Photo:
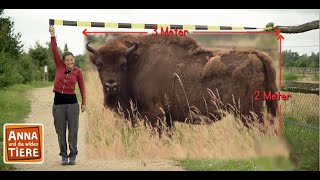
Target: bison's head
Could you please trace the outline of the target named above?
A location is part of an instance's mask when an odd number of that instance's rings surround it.
[[[104,101],[105,105],[109,107],[114,107],[119,99],[118,98],[121,93],[122,92],[126,91],[127,85],[127,81],[129,60],[131,56],[138,48],[138,44],[134,42],[132,47],[121,46],[111,45],[106,45],[101,47],[97,50],[89,46],[90,42],[86,44],[86,49],[91,53],[90,58],[91,62],[95,65],[99,73],[99,75],[103,88],[105,100]]]

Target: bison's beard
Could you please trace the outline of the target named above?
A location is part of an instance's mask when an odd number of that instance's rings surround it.
[[[118,97],[118,95],[114,94],[112,95],[107,95],[105,99],[105,106],[107,106],[109,108],[113,109],[117,107]]]

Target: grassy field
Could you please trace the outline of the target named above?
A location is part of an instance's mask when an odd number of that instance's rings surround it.
[[[14,166],[4,164],[2,158],[3,160],[3,143],[2,145],[3,139],[3,125],[6,123],[21,123],[30,111],[30,101],[26,98],[28,98],[27,91],[28,91],[34,88],[46,87],[51,85],[54,83],[50,82],[45,82],[39,81],[41,82],[35,82],[28,84],[19,84],[0,90],[0,105],[1,109],[0,114],[0,153],[0,170],[12,170]]]
[[[205,159],[199,160],[181,160],[179,161],[182,166],[187,170],[194,171],[250,171],[287,171],[294,170],[294,166],[291,161],[287,158],[281,157],[260,157],[258,158],[246,160],[211,160]]]
[[[283,80],[291,80],[300,81],[309,82],[314,81],[314,82],[318,81],[319,83],[319,73],[318,75],[312,74],[304,74],[306,75],[290,72],[289,70],[285,70],[284,68],[283,73]]]
[[[297,170],[319,170],[319,95],[314,94],[310,94],[287,92],[282,93],[290,93],[292,97],[289,101],[281,101],[283,111],[283,134],[288,143],[290,147],[290,158],[295,165]]]
[[[317,130],[313,130],[293,125],[289,124],[284,124],[283,129],[283,134],[285,138],[289,145],[290,153],[290,158],[292,162],[293,162],[295,166],[295,170],[306,170],[319,171],[319,131]]]

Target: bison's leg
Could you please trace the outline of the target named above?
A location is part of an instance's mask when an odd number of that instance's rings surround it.
[[[171,112],[170,110],[170,106],[168,105],[165,112],[166,128],[165,127],[166,131],[166,132],[171,139],[172,137],[172,130],[174,126],[174,125]]]
[[[170,112],[169,108],[166,108],[164,111],[163,108],[158,108],[154,107],[154,108],[148,111],[145,111],[141,113],[145,118],[146,122],[147,125],[152,128],[152,131],[154,131],[158,133],[160,138],[161,138],[163,134],[167,134],[171,139],[172,135],[172,132],[171,132],[174,126],[173,120]]]
[[[263,116],[262,111],[261,113],[262,108],[261,106],[256,104],[257,103],[253,103],[253,109],[244,111],[240,115],[240,119],[244,124],[246,127],[250,127],[250,123],[251,124],[255,122],[259,124],[263,124]]]
[[[161,105],[156,106],[151,103],[149,103],[150,106],[142,106],[146,108],[144,108],[139,110],[142,116],[144,117],[146,125],[148,125],[152,130],[154,132],[158,133],[161,138],[164,129],[167,129],[167,114]],[[149,107],[147,108],[145,107]]]
[[[256,102],[256,105],[254,107],[254,112],[256,113],[258,122],[260,123],[258,124],[263,124],[264,120],[263,121],[262,107],[262,103],[260,102]]]
[[[137,127],[140,116],[140,114],[136,111],[131,110],[133,109],[126,109],[126,111],[122,114],[124,114],[124,118],[129,121],[131,125],[133,128]]]
[[[171,108],[170,99],[162,90],[161,102],[161,106],[164,107],[164,111],[166,126],[169,130],[170,129],[174,126],[171,112]],[[172,97],[171,98],[172,100]]]
[[[146,125],[150,127],[152,133],[155,133],[159,135],[159,138],[161,138],[163,133],[166,128],[165,116],[161,116],[159,113],[159,115],[155,115],[151,113],[143,113],[145,118],[145,121]]]

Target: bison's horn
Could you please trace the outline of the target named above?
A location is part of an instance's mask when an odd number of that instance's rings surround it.
[[[88,45],[92,42],[88,42],[86,45],[86,49],[90,52],[97,56],[97,51]]]
[[[128,56],[134,52],[138,49],[138,45],[135,41],[134,43],[133,41],[134,45],[126,50],[126,55]]]

